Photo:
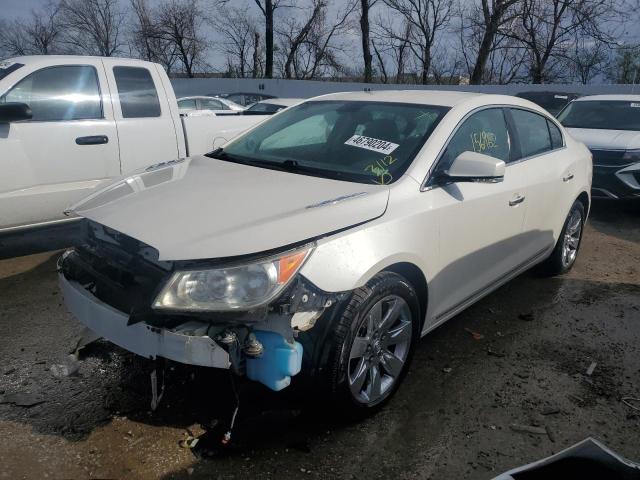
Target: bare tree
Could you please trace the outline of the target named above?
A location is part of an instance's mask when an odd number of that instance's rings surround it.
[[[601,73],[609,57],[609,48],[605,43],[578,36],[569,52],[566,60],[573,77],[583,84],[588,84]]]
[[[188,77],[193,78],[197,68],[205,63],[206,47],[207,43],[201,31],[204,18],[197,0],[169,0],[159,5],[155,26],[150,35],[156,38],[164,40],[175,49],[175,53]]]
[[[340,52],[344,51],[344,47],[339,40],[340,35],[351,27],[349,19],[356,7],[356,2],[349,2],[341,9],[337,10],[334,17],[329,18],[330,8],[327,0],[312,0],[307,16],[303,17],[301,21],[295,18],[289,18],[283,22],[284,26],[278,33],[281,39],[282,70],[285,78],[307,79],[334,73],[343,69],[338,58]]]
[[[534,83],[543,83],[560,78],[565,74],[562,61],[567,55],[567,47],[571,45],[576,35],[610,44],[615,43],[615,36],[610,29],[620,17],[617,0],[521,0],[517,22],[508,34],[519,41],[525,47],[528,58],[530,80]]]
[[[640,47],[619,47],[607,70],[607,77],[612,81],[619,84],[635,84],[640,83]]]
[[[511,23],[518,11],[513,7],[521,0],[480,0],[479,4],[474,2],[471,7],[461,11],[462,52],[470,69],[470,84],[479,84],[485,81],[486,68],[492,54],[495,50],[500,39],[501,29],[507,24]]]
[[[61,31],[59,19],[59,8],[57,4],[49,2],[41,10],[32,10],[30,16],[25,20],[17,19],[10,23],[4,23],[0,27],[0,49],[11,55],[19,55],[52,54],[60,51],[60,43]]]
[[[132,44],[133,49],[140,58],[162,64],[166,71],[170,74],[178,58],[176,54],[176,45],[166,39],[156,35],[157,27],[157,16],[155,11],[151,8],[146,0],[129,0],[134,16],[133,24],[131,28]]]
[[[274,14],[277,9],[281,7],[291,6],[290,4],[285,2],[285,0],[254,0],[265,18],[265,53],[266,57],[265,66],[265,78],[273,78],[274,45]]]
[[[373,73],[372,66],[372,62],[373,58],[371,52],[370,23],[370,10],[374,7],[378,0],[360,0],[360,22],[361,38],[364,66],[364,82],[369,84],[372,80]],[[380,58],[380,52],[376,50],[376,54],[383,70],[384,70],[384,66]],[[386,82],[386,72],[385,74],[385,84]]]
[[[235,7],[228,7],[221,5],[217,11],[217,15],[210,22],[221,36],[220,51],[227,57],[228,70],[232,75],[240,78],[251,76],[255,78],[260,65],[259,49],[260,45],[260,36],[252,18],[247,15],[246,11]]]
[[[421,84],[427,84],[432,64],[434,46],[440,34],[449,24],[454,13],[454,3],[450,0],[382,0],[390,9],[400,15],[405,22],[411,26],[408,41],[411,50],[419,65]]]
[[[412,25],[405,21],[399,25],[389,22],[388,17],[382,14],[379,14],[374,24],[374,30],[372,43],[375,47],[376,55],[380,69],[384,71],[385,78],[391,75],[388,71],[395,72],[395,83],[406,83],[406,69],[409,63],[410,47],[409,39],[411,35]],[[390,69],[385,66],[386,59],[392,64]]]
[[[119,7],[118,0],[60,0],[60,13],[61,23],[65,32],[65,42],[71,51],[93,55],[112,56],[118,53],[123,44],[122,35],[122,29],[126,13]]]

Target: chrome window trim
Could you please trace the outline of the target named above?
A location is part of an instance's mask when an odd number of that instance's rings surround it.
[[[437,185],[427,185],[433,174],[452,138],[457,132],[465,121],[472,115],[484,110],[497,108],[504,109],[504,108],[524,110],[541,116],[551,122],[558,127],[562,136],[562,147],[553,149],[537,154],[525,157],[506,163],[506,167],[518,164],[542,156],[562,150],[567,148],[565,136],[563,130],[564,127],[555,120],[533,109],[526,107],[516,105],[502,104],[493,104],[475,108],[466,114],[458,123],[448,137],[422,182],[420,186],[420,191],[424,192],[440,187]],[[510,148],[512,140],[509,134]],[[506,118],[507,128],[509,128]]]

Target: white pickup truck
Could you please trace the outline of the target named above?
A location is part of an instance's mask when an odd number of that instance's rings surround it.
[[[62,213],[66,208],[114,178],[148,166],[211,151],[264,118],[247,116],[229,117],[180,117],[176,98],[168,77],[160,65],[138,60],[107,57],[75,56],[26,56],[0,61],[0,233],[22,231],[31,227],[52,225],[71,220]]]

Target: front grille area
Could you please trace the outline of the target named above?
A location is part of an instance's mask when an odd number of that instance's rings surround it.
[[[153,300],[173,269],[172,262],[158,262],[158,251],[139,241],[94,222],[87,221],[83,226],[84,232],[82,244],[66,257],[62,264],[63,273],[69,279],[78,281],[100,300],[133,318],[151,315],[150,307]]]
[[[625,151],[607,150],[597,150],[593,149],[595,150],[591,150],[593,157],[593,162],[594,166],[619,167],[621,168],[628,165],[632,163],[624,159]]]

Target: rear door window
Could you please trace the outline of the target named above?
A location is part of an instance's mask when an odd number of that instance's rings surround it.
[[[158,95],[150,72],[146,68],[122,66],[115,66],[113,71],[116,82],[123,118],[134,118],[157,117],[161,116],[161,109]]]
[[[452,137],[438,165],[438,171],[445,171],[449,169],[456,158],[462,153],[468,151],[484,154],[508,162],[510,158],[510,140],[504,114],[502,108],[489,108],[473,114],[465,120]]]
[[[225,110],[229,108],[221,102],[217,100],[213,99],[200,99],[200,101],[201,109],[210,110]]]
[[[178,101],[178,107],[182,109],[196,109],[196,100],[194,99],[183,99]]]
[[[102,108],[97,72],[93,66],[70,65],[50,67],[35,71],[20,81],[10,90],[0,98],[0,103],[19,102],[29,105],[32,111],[32,121],[58,121],[92,119],[98,119],[103,117]]]
[[[511,109],[511,113],[516,131],[519,140],[521,152],[521,158],[525,158],[544,153],[553,149],[552,145],[550,132],[546,117],[530,111],[518,109]]]

